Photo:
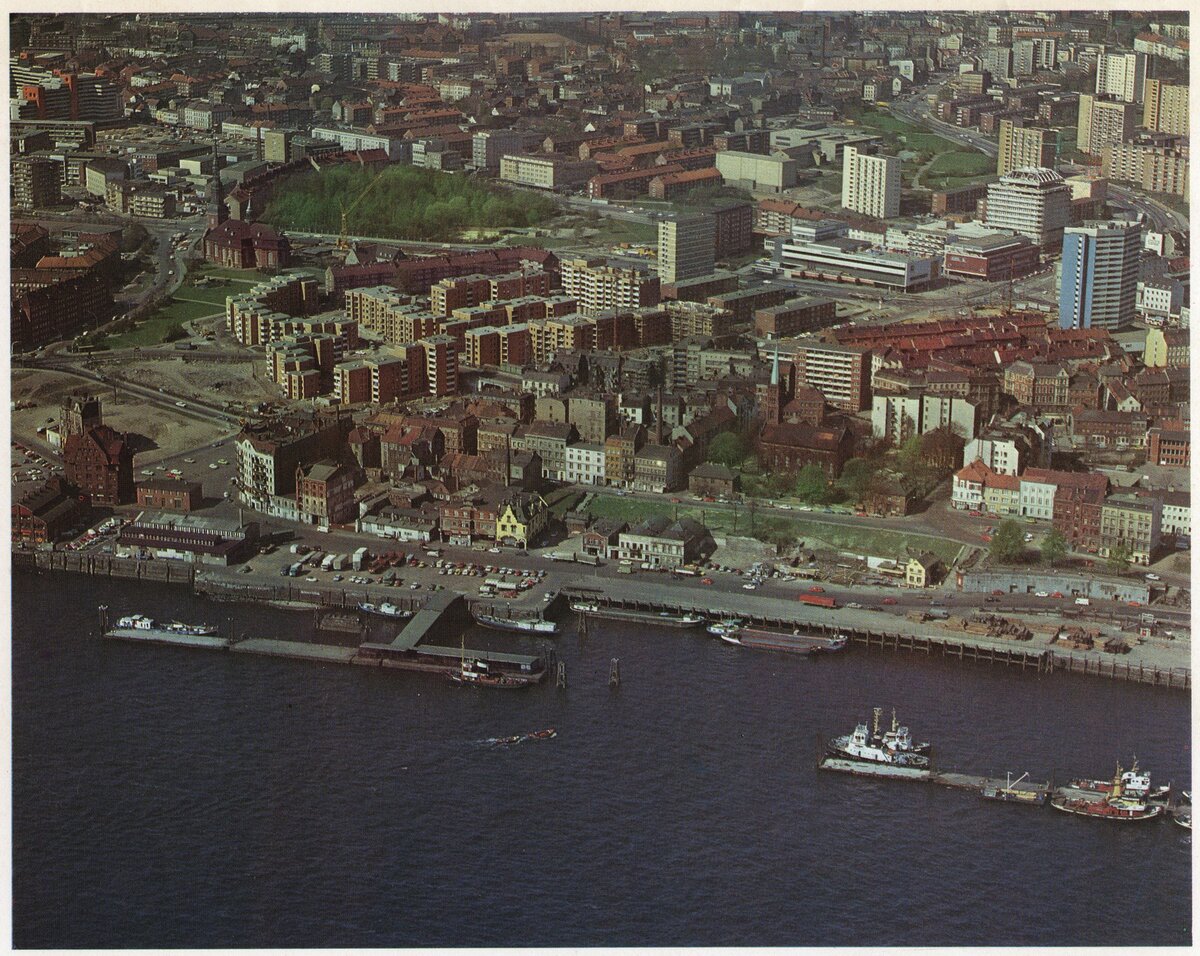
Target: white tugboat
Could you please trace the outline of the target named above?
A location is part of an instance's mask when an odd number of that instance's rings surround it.
[[[869,733],[866,724],[858,724],[853,734],[830,739],[826,748],[831,755],[861,762],[880,763],[926,770],[930,764],[930,745],[926,743],[914,743],[907,727],[898,725],[894,710],[891,729],[880,734],[880,719],[882,708],[876,707],[873,711],[873,727]]]

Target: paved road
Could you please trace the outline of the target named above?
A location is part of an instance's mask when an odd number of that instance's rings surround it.
[[[891,107],[891,111],[942,135],[968,145],[989,156],[998,156],[998,144],[977,132],[949,124],[932,115],[924,98],[921,94],[911,99],[894,101]],[[1169,207],[1152,197],[1127,185],[1120,185],[1109,182],[1108,189],[1111,202],[1143,213],[1156,230],[1172,230],[1185,231],[1190,227],[1187,218],[1181,213]],[[931,88],[922,92],[933,92]]]

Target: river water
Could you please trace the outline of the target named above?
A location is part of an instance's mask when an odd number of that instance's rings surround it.
[[[868,718],[872,705],[894,706],[918,738],[932,740],[937,765],[977,772],[1031,771],[1034,779],[1106,774],[1135,754],[1156,780],[1190,787],[1190,709],[1186,694],[1063,674],[1039,678],[1006,669],[857,649],[818,661],[734,648],[705,635],[599,622],[582,641],[571,624],[557,642],[570,685],[504,693],[456,687],[431,676],[97,640],[96,605],[191,621],[233,620],[240,633],[293,638],[311,633],[312,614],[204,601],[176,588],[22,573],[13,587],[14,944],[18,947],[194,947],[692,945],[1188,944],[1191,940],[1190,833],[1167,821],[1112,825],[925,785],[866,781],[815,770],[819,740]],[[533,645],[521,636],[479,631],[467,643],[513,650]],[[558,738],[502,747],[487,741],[551,726]],[[620,657],[622,686],[611,692],[607,678],[611,658]]]

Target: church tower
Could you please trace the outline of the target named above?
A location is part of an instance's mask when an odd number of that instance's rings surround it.
[[[784,403],[783,388],[780,381],[779,353],[777,347],[774,354],[770,381],[766,391],[764,411],[765,424],[777,425],[782,422],[783,407]]]
[[[213,165],[213,205],[208,214],[208,225],[210,229],[215,228],[228,219],[228,210],[224,201],[224,194],[220,174],[219,159],[215,142],[212,155]]]

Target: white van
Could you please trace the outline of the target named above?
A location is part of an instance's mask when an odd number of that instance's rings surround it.
[[[1081,606],[1090,606],[1090,599],[1086,597],[1076,597],[1074,604]]]

